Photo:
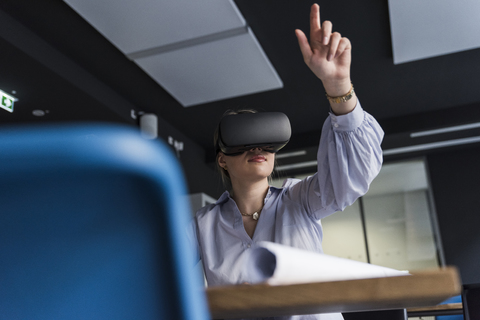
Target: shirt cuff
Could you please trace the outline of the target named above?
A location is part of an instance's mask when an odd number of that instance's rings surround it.
[[[333,112],[329,112],[330,116],[330,120],[334,131],[352,131],[358,128],[362,123],[364,119],[364,113],[359,101],[357,97],[357,103],[354,109],[349,113],[344,115],[336,116]]]

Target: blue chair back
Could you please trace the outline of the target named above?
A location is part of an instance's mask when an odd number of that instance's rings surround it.
[[[116,126],[92,125],[60,125],[47,127],[0,128],[0,318],[5,319],[192,319],[209,319],[202,279],[194,270],[194,254],[185,237],[185,229],[190,215],[185,196],[186,190],[181,169],[169,148],[159,141],[149,141],[141,138],[137,130]]]
[[[465,317],[461,314],[458,314],[454,315],[437,316],[436,319],[437,320],[463,320],[464,318]],[[461,295],[457,295],[446,300],[439,304],[447,304],[456,303],[460,303],[462,302],[462,298]]]

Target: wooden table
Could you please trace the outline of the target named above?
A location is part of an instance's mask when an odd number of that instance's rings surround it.
[[[460,294],[461,290],[461,282],[456,268],[452,267],[447,268],[418,272],[410,276],[391,277],[370,279],[339,281],[277,286],[262,285],[244,285],[207,288],[207,295],[211,314],[214,319],[223,318],[233,318],[294,315],[320,313],[365,311],[410,308],[436,305],[452,296]]]

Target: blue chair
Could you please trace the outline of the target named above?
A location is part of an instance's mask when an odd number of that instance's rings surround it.
[[[456,314],[458,315],[452,315],[438,316],[437,315],[436,320],[463,320],[464,318],[465,317],[461,314]],[[439,304],[447,304],[456,303],[460,303],[462,302],[462,298],[461,295],[457,295],[446,300]]]
[[[145,141],[135,129],[109,125],[59,125],[47,127],[0,128],[0,319],[143,319],[209,319],[201,276],[194,271],[194,254],[185,237],[185,227],[189,219],[183,175],[175,158],[167,147],[158,141]]]

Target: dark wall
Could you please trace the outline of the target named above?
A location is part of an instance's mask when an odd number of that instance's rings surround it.
[[[454,265],[458,267],[464,284],[473,283],[480,283],[480,151],[480,147],[476,147],[435,153],[427,156],[429,170],[443,248],[447,265]]]
[[[18,91],[24,93],[17,110],[10,118],[0,119],[0,123],[20,123],[34,120],[39,123],[75,121],[111,121],[136,126],[138,121],[132,117],[132,113],[139,115],[141,111],[147,113],[159,108],[157,98],[149,97],[140,102],[131,97],[132,80],[125,81],[125,87],[112,85],[105,81],[104,74],[114,66],[100,61],[96,68],[87,63],[95,54],[89,49],[84,57],[80,51],[78,56],[64,53],[62,49],[71,45],[76,45],[77,41],[71,41],[71,33],[53,33],[58,36],[65,35],[68,37],[48,42],[31,29],[0,9],[0,18],[3,26],[0,33],[0,45],[4,45],[10,55],[7,64],[13,68],[5,79],[9,85],[15,84]],[[213,168],[206,165],[205,152],[201,147],[163,119],[158,116],[158,132],[160,139],[168,143],[168,136],[184,143],[184,150],[180,152],[180,159],[187,181],[189,193],[203,192],[213,197],[217,197],[222,184],[216,179]],[[121,53],[109,43],[101,45],[105,40],[95,32],[90,47],[105,46],[123,58]],[[32,119],[31,111],[42,106],[47,104],[50,111],[48,117]],[[177,105],[167,93],[159,89],[158,85],[154,84],[155,90],[164,99],[162,104],[172,104]],[[55,95],[56,99],[41,100],[42,92],[48,92],[52,90],[60,93]],[[15,81],[13,75],[17,73],[25,70],[21,81]],[[130,67],[146,76],[133,62]],[[129,79],[127,71],[122,71],[123,78]],[[6,73],[3,67],[2,76]],[[24,69],[17,69],[20,65]],[[62,11],[61,16],[66,13]]]
[[[188,193],[191,194],[202,192],[214,198],[218,198],[223,191],[223,187],[220,178],[212,164],[207,164],[205,150],[200,146],[171,125],[162,118],[158,117],[158,138],[169,145],[177,156],[183,169],[188,187]],[[183,151],[177,152],[171,142],[172,140],[183,143]],[[212,142],[213,140],[213,134],[214,128],[212,128]]]

